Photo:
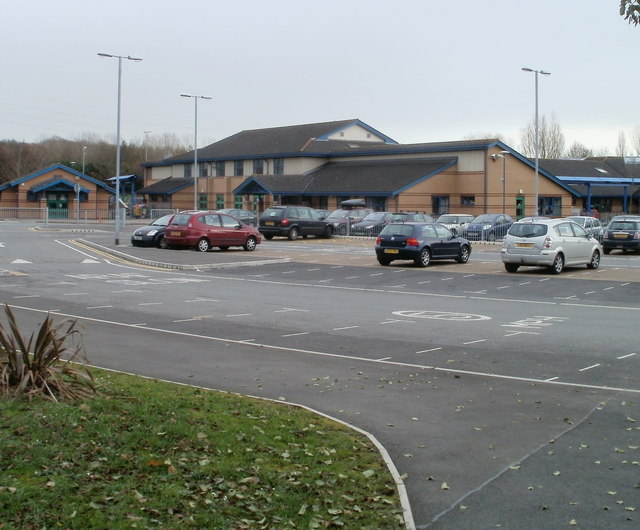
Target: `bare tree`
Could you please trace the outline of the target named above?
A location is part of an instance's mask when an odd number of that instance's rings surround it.
[[[539,150],[538,151],[539,158],[549,158],[553,159],[562,157],[564,151],[565,139],[559,124],[556,120],[554,115],[550,118],[543,116],[539,122],[538,133]],[[535,129],[535,122],[531,121],[522,131],[521,138],[521,150],[524,155],[528,157],[534,157],[536,152]]]
[[[570,147],[567,152],[567,156],[570,158],[580,159],[589,157],[593,155],[593,150],[587,147],[583,144],[576,141]]]
[[[616,156],[623,157],[625,156],[627,150],[626,147],[626,139],[625,135],[623,131],[621,131],[618,136],[618,139],[616,147]]]
[[[637,0],[620,0],[620,15],[624,17],[629,23],[637,26],[640,22],[640,2]]]
[[[640,156],[640,126],[636,126],[633,130],[631,134],[631,148],[635,156]]]

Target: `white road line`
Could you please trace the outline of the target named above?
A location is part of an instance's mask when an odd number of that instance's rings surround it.
[[[242,314],[230,314],[224,315],[229,318],[235,317],[239,317],[250,316],[253,314],[249,313],[246,313]]]
[[[15,299],[32,298],[37,298],[41,295],[32,294],[34,295],[20,295],[14,296],[11,298]]]
[[[388,287],[390,288],[394,288],[392,289],[398,288],[402,288],[406,287],[406,284],[400,284],[396,285],[392,285]]]
[[[197,299],[191,300],[185,300],[185,303],[206,302],[218,302],[220,301],[216,299],[198,298]]]
[[[637,353],[633,352],[635,353],[632,353],[615,358],[619,360],[625,359],[636,355],[637,355]]]
[[[288,308],[283,308],[279,310],[274,310],[274,313],[295,312],[308,312],[310,311],[306,309]]]
[[[603,291],[610,290],[614,288],[615,287],[609,286],[611,287],[607,287],[603,289]]]
[[[531,283],[530,281],[527,281],[519,283],[519,285],[526,285]]]
[[[419,285],[429,283],[432,281],[430,280],[424,280],[426,281],[422,281],[418,282]]]
[[[479,339],[477,340],[470,341],[466,342],[463,342],[464,345],[466,345],[478,343],[486,341],[488,339]]]
[[[381,325],[395,323],[409,323],[413,324],[417,323],[415,321],[396,319],[391,319],[389,320],[380,322]]]
[[[319,268],[311,268],[306,270],[309,272],[313,271],[317,271],[321,269]]]
[[[529,334],[540,335],[540,333],[539,332],[519,331],[514,331],[510,333],[504,335],[504,337],[509,337],[521,334]],[[504,326],[508,326],[506,325],[501,325]]]
[[[161,305],[165,302],[144,302],[137,304],[140,306],[146,306],[157,305]]]
[[[557,375],[556,377],[549,378],[544,380],[545,382],[549,382],[554,381],[558,379]]]
[[[436,367],[428,365],[395,361],[381,361],[371,358],[327,352],[262,343],[255,343],[253,339],[243,341],[229,338],[203,335],[161,328],[145,327],[144,331],[181,337],[186,337],[214,342],[243,345],[269,350],[297,353],[337,359],[347,360],[351,363],[356,362],[379,364],[412,369],[432,370],[438,372],[473,376],[491,379],[515,381],[530,383],[547,383],[551,385],[573,388],[583,388],[597,390],[625,392],[640,395],[640,389],[615,387],[558,381],[549,381],[528,377],[513,376],[459,369]],[[137,327],[129,323],[113,321],[62,312],[58,310],[37,309],[21,306],[11,306],[16,309],[43,314],[54,312],[57,316],[125,328]]]
[[[390,357],[383,357],[385,358],[380,358],[376,360],[378,361],[386,361],[392,358]]]
[[[379,273],[373,273],[368,276],[377,276],[385,274],[381,272]]]
[[[435,351],[442,350],[442,347],[434,347],[434,348],[423,350],[415,352],[417,354],[426,353]]]
[[[359,328],[361,326],[347,326],[343,327],[333,328],[333,331],[338,331],[342,330],[351,329]]]
[[[305,335],[309,334],[311,332],[300,332],[298,333],[284,334],[280,336],[283,337],[289,337]]]
[[[350,277],[345,277],[345,280],[356,279],[360,277],[358,276],[348,276]]]
[[[442,281],[452,280],[454,278],[452,277],[444,277],[446,278],[441,278],[441,282]]]
[[[475,274],[467,274],[462,276],[465,278],[470,277],[476,276],[475,275]]]
[[[581,372],[589,370],[600,366],[600,363],[596,363],[596,364],[583,368],[579,370]]]
[[[90,306],[85,308],[89,310],[93,309],[97,309],[110,308],[114,307],[111,305],[105,305],[101,306]]]
[[[63,296],[85,296],[89,294],[85,292],[78,292],[76,293],[63,293]]]
[[[497,288],[498,290],[503,289],[509,288],[511,286],[498,286]]]
[[[586,292],[583,294],[588,295],[593,294],[597,292],[598,291],[588,291],[590,292]]]
[[[201,319],[197,318],[190,318],[186,319],[182,319],[176,320],[171,321],[174,323],[178,323],[194,321],[198,321]]]

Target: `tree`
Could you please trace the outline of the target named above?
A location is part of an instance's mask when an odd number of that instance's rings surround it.
[[[616,149],[616,156],[623,157],[625,156],[627,150],[626,145],[626,138],[624,132],[621,131],[618,136],[618,139]]]
[[[564,151],[565,139],[559,124],[553,115],[549,118],[543,116],[539,123],[538,133],[539,147],[538,154],[540,158],[560,158]],[[522,130],[521,143],[521,150],[524,155],[528,157],[534,157],[536,153],[535,130],[535,123],[531,122]]]
[[[593,151],[582,143],[575,141],[571,146],[567,152],[567,156],[570,158],[579,159],[585,158],[593,156]]]
[[[640,22],[640,1],[636,0],[620,0],[620,15],[624,17],[629,23],[637,26]]]
[[[631,135],[631,141],[633,154],[635,154],[635,156],[640,156],[640,126],[636,126],[632,132]]]

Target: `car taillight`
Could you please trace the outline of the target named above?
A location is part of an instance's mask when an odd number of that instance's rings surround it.
[[[551,248],[551,243],[552,245],[553,239],[550,237],[546,237],[543,243],[543,248]]]
[[[285,218],[284,217],[281,221],[281,226],[285,226],[289,224],[289,219]]]
[[[608,239],[609,238],[608,231],[605,231],[603,235],[603,237]]]
[[[640,232],[635,232],[633,238],[634,239],[640,239]]]
[[[415,238],[408,238],[406,242],[406,245],[409,246],[418,246],[418,240]]]
[[[382,241],[382,237],[378,236],[376,240],[376,245],[380,245]]]

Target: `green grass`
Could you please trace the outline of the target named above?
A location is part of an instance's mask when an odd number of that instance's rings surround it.
[[[367,438],[325,418],[291,406],[96,370],[97,397],[81,401],[57,403],[38,398],[31,401],[0,399],[0,528],[213,528],[220,529],[305,528],[404,528],[402,513],[395,485],[379,453]]]

